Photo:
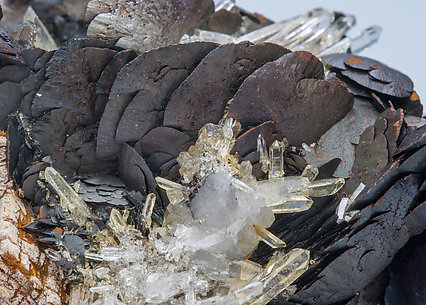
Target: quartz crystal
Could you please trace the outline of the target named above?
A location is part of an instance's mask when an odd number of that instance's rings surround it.
[[[218,124],[208,124],[201,128],[196,143],[178,156],[181,178],[179,183],[156,177],[157,184],[165,190],[170,202],[166,210],[162,227],[151,220],[156,196],[149,193],[142,211],[142,232],[127,224],[128,211],[121,212],[115,209],[110,212],[109,228],[91,235],[92,244],[85,254],[86,260],[91,263],[80,267],[83,280],[81,284],[72,285],[71,304],[212,304],[266,304],[284,291],[308,268],[310,256],[308,250],[298,249],[284,250],[285,242],[267,230],[275,220],[274,213],[290,213],[307,210],[313,202],[309,196],[325,196],[334,194],[343,186],[341,179],[329,179],[315,180],[318,170],[308,166],[302,176],[284,177],[284,152],[287,143],[276,141],[268,149],[261,135],[258,140],[262,167],[268,174],[268,180],[257,181],[251,172],[252,168],[250,162],[239,163],[238,158],[230,153],[240,129],[240,123],[227,117]],[[52,168],[46,168],[45,177],[58,194],[64,207],[76,218],[80,226],[92,219],[83,201]],[[261,241],[277,250],[265,267],[248,260]]]
[[[372,26],[366,29],[358,36],[351,38],[345,35],[355,24],[355,17],[351,15],[343,15],[320,8],[310,11],[303,15],[298,16],[260,28],[243,35],[238,32],[233,35],[228,35],[220,33],[196,29],[192,36],[184,35],[180,42],[207,41],[211,41],[221,43],[236,43],[244,41],[250,41],[254,43],[270,42],[275,43],[294,50],[307,50],[319,56],[323,56],[329,54],[346,52],[350,49],[355,53],[360,52],[378,40],[381,32],[381,28],[377,26]],[[227,9],[232,9],[232,1],[219,1]]]

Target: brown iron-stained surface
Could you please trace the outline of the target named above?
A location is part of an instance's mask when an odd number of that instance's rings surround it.
[[[6,305],[22,304],[29,305],[36,305],[40,304],[55,305],[63,304],[67,298],[64,286],[59,277],[59,273],[57,268],[46,256],[36,242],[36,238],[20,228],[31,221],[31,213],[26,207],[24,203],[16,195],[9,180],[6,165],[6,137],[1,133],[0,138],[0,258],[0,303]]]
[[[377,107],[380,112],[390,107],[384,107],[377,103],[377,97],[386,103],[390,100],[393,105],[397,108],[402,108],[406,114],[410,114],[421,117],[423,113],[423,108],[420,102],[420,98],[413,90],[414,85],[411,79],[406,75],[376,60],[348,53],[325,55],[322,59],[327,66],[340,78],[347,84],[351,92],[356,95],[370,98],[373,104]]]

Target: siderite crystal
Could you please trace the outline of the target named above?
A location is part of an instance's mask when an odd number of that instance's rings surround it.
[[[232,119],[225,119],[219,125],[207,124],[200,131],[196,143],[186,152],[182,152],[177,159],[180,166],[181,183],[172,182],[160,177],[156,178],[158,185],[165,190],[170,201],[165,214],[163,226],[152,225],[151,217],[156,195],[149,194],[142,212],[142,232],[127,224],[128,210],[122,213],[115,209],[111,211],[109,228],[91,236],[92,245],[85,255],[90,264],[80,269],[84,283],[72,287],[71,304],[220,304],[266,304],[280,294],[309,267],[309,250],[293,249],[284,253],[285,242],[267,230],[275,220],[274,213],[291,213],[308,209],[312,204],[311,196],[324,196],[334,194],[343,186],[343,179],[314,180],[318,170],[308,167],[300,177],[284,177],[283,158],[285,143],[277,141],[267,150],[264,139],[259,137],[261,161],[269,175],[269,180],[257,181],[252,174],[250,162],[239,163],[237,157],[230,153],[240,129],[239,123]],[[60,196],[65,208],[77,216],[80,224],[91,219],[85,205],[72,188],[66,186],[66,182],[49,167],[44,174]],[[260,240],[278,250],[265,267],[248,260],[251,254],[257,247]]]

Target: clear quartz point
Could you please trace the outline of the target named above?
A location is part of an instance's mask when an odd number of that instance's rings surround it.
[[[309,196],[316,197],[321,197],[333,195],[337,193],[344,185],[345,181],[344,178],[332,178],[328,179],[323,179],[312,182],[312,184],[308,187],[310,188],[304,192]]]
[[[147,197],[143,208],[142,215],[142,225],[143,229],[148,230],[151,228],[152,220],[152,215],[156,200],[156,197],[154,193],[150,193]]]
[[[284,175],[284,143],[277,140],[275,140],[271,146],[269,148],[270,168],[268,174],[269,179],[278,178],[283,177]]]
[[[257,276],[262,272],[264,268],[260,265],[247,259],[246,259],[236,262],[236,263],[240,268],[239,279],[243,281],[250,281]]]
[[[261,240],[271,247],[274,248],[281,248],[286,246],[285,242],[280,239],[270,232],[264,228],[260,226],[254,225],[254,227],[259,238]]]
[[[44,176],[46,180],[53,188],[60,198],[60,203],[62,207],[70,212],[73,217],[73,219],[78,225],[83,226],[86,224],[88,217],[94,217],[89,207],[84,201],[75,191],[56,170],[52,167],[47,167],[44,172]]]
[[[257,141],[257,149],[259,153],[259,160],[261,164],[261,168],[263,172],[267,173],[269,169],[269,165],[270,163],[268,154],[268,150],[267,150],[265,141],[261,134],[259,134]]]
[[[259,181],[253,176],[251,162],[238,163],[238,157],[230,153],[241,128],[239,122],[225,117],[219,124],[207,124],[200,130],[197,142],[186,151],[179,154],[177,161],[180,166],[181,184],[160,177],[156,178],[158,185],[165,190],[170,202],[165,211],[163,225],[151,230],[147,239],[144,234],[127,223],[129,212],[126,208],[122,213],[115,209],[111,211],[109,226],[111,230],[106,229],[88,236],[95,242],[85,253],[86,259],[91,261],[83,270],[84,278],[79,294],[72,298],[70,304],[134,304],[162,304],[191,305],[214,304],[241,305],[246,304],[266,304],[279,295],[290,297],[294,291],[288,288],[307,268],[309,263],[309,251],[297,249],[284,253],[285,242],[267,230],[275,220],[274,213],[289,213],[306,210],[312,205],[311,195],[322,195],[334,193],[339,187],[336,179],[314,181],[316,174],[315,168],[307,167],[302,176],[284,177],[284,165],[283,156],[286,143],[277,141],[267,148],[263,137],[259,137],[259,150],[270,179]],[[258,245],[260,240],[277,250],[265,267],[247,259]],[[143,228],[149,229],[156,196],[149,194],[142,212]]]
[[[378,41],[381,35],[382,29],[380,26],[375,25],[370,27],[369,27],[362,31],[362,33],[358,36],[352,39],[351,44],[351,51],[354,53],[359,53],[370,46]]]
[[[310,165],[307,165],[301,175],[303,177],[304,177],[308,178],[311,182],[315,180],[318,175],[319,171],[318,168],[316,168]]]
[[[183,187],[182,185],[177,183],[158,176],[155,179],[159,187],[165,190],[168,198],[170,202],[170,204],[178,204],[186,200],[186,197],[184,193]]]
[[[58,49],[57,45],[47,29],[31,6],[30,5],[25,13],[23,20],[25,21],[29,21],[34,23],[36,27],[36,31],[34,45],[36,48],[40,48],[49,51]]]
[[[307,50],[319,56],[335,53],[349,52],[358,53],[377,41],[380,36],[381,28],[377,26],[373,26],[364,30],[362,34],[354,38],[347,37],[347,33],[355,24],[355,17],[351,15],[343,15],[324,9],[314,9],[303,15],[301,15],[279,22],[275,23],[246,32],[243,25],[241,29],[232,35],[228,35],[214,32],[196,29],[193,36],[184,35],[181,42],[205,41],[211,41],[223,44],[228,43],[236,43],[244,41],[250,41],[254,43],[270,42],[282,45],[293,50]],[[231,10],[236,8],[235,4],[229,0],[217,0],[216,10],[223,8]]]
[[[235,0],[214,0],[215,7],[215,11],[217,11],[223,9],[227,10],[231,10],[236,7]]]
[[[290,213],[306,211],[307,210],[312,206],[313,202],[314,201],[310,198],[305,196],[300,196],[295,195],[291,196],[283,196],[280,201],[269,205],[269,207],[271,207],[274,214]]]

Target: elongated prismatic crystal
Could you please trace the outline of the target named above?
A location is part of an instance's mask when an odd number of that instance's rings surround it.
[[[72,287],[72,304],[186,304],[198,305],[211,304],[249,304],[266,305],[285,290],[309,267],[310,251],[296,248],[285,251],[285,242],[268,230],[276,218],[273,214],[301,212],[309,209],[313,203],[312,197],[335,194],[344,185],[341,179],[327,179],[315,180],[319,170],[308,166],[300,176],[284,176],[284,154],[287,143],[276,141],[268,148],[262,136],[257,139],[262,167],[268,174],[268,180],[257,181],[252,172],[252,165],[248,162],[239,163],[238,158],[230,153],[240,129],[239,123],[230,118],[225,118],[219,125],[208,124],[201,128],[196,143],[177,157],[181,176],[179,183],[156,176],[156,182],[166,193],[170,203],[166,208],[162,227],[153,226],[151,218],[156,198],[153,193],[147,196],[141,215],[143,233],[126,223],[130,212],[112,209],[108,228],[90,236],[94,244],[85,254],[87,260],[91,262],[83,272],[83,282]],[[73,190],[49,170],[46,175],[56,187],[72,211],[76,212],[74,206],[67,203],[74,200],[81,206],[85,202],[74,196]],[[264,242],[277,251],[264,267],[249,260],[250,256],[260,243]]]

